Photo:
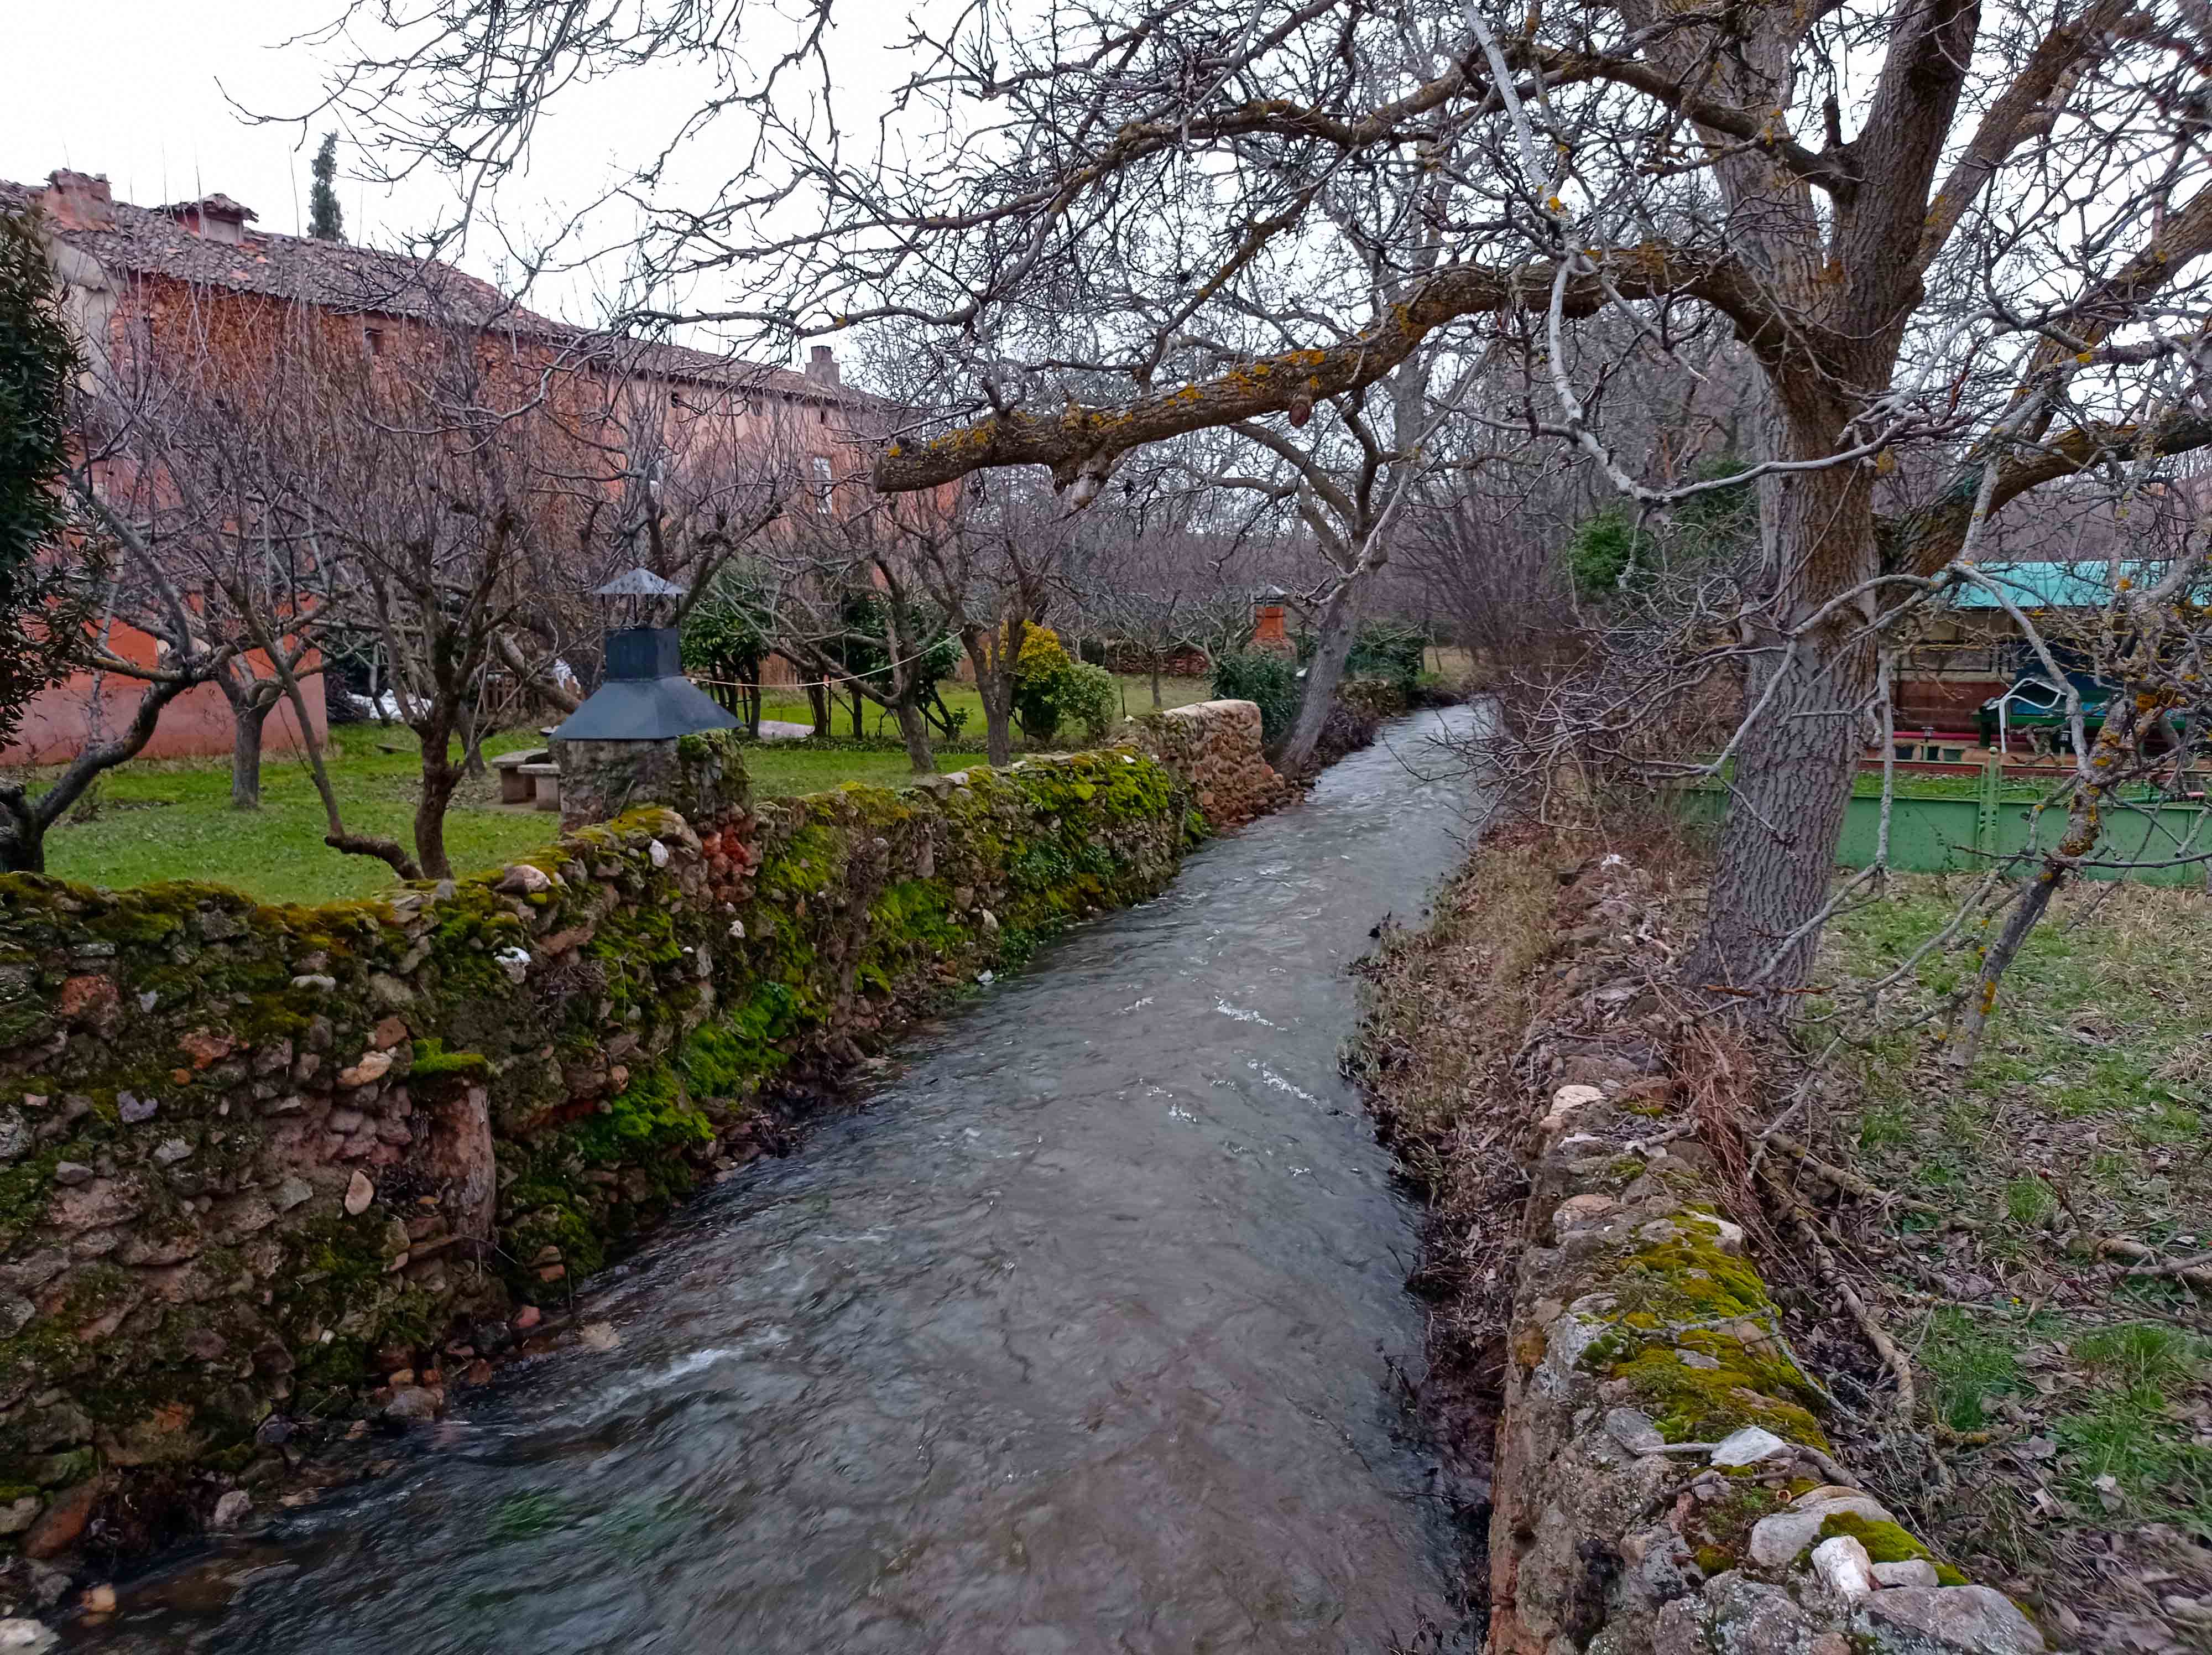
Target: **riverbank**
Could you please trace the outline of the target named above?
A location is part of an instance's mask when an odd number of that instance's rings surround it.
[[[575,1285],[658,1222],[696,1185],[776,1142],[783,1104],[830,1091],[904,1025],[1017,965],[1058,931],[1158,891],[1198,837],[1272,808],[1286,792],[1259,758],[1257,709],[1220,703],[1164,715],[1133,747],[975,771],[900,794],[855,788],[799,800],[750,800],[734,748],[702,745],[680,814],[652,807],[584,831],[494,876],[333,909],[271,909],[209,885],[118,893],[19,875],[0,881],[0,1068],[12,1100],[0,1110],[0,1485],[7,1485],[0,1595],[43,1603],[77,1557],[127,1555],[238,1512],[343,1421],[373,1417],[396,1425],[436,1415],[454,1387],[572,1300]]]
[[[1157,897],[1070,930],[1026,971],[980,986],[864,1070],[860,1108],[817,1114],[799,1154],[758,1159],[692,1202],[646,1247],[579,1289],[580,1336],[455,1396],[435,1428],[365,1437],[347,1455],[370,1479],[296,1507],[260,1500],[242,1529],[174,1553],[157,1574],[119,1577],[113,1614],[68,1628],[84,1649],[216,1646],[233,1655],[362,1655],[392,1647],[580,1652],[675,1644],[781,1654],[830,1649],[1297,1652],[1461,1648],[1449,1567],[1458,1536],[1400,1386],[1419,1356],[1419,1321],[1397,1285],[1415,1233],[1337,1056],[1357,1012],[1347,967],[1385,912],[1412,912],[1456,856],[1459,791],[1422,761],[1425,739],[1468,715],[1413,719],[1321,777],[1303,804],[1204,845]]]
[[[1358,1062],[1382,1130],[1430,1208],[1423,1260],[1412,1284],[1430,1307],[1426,1409],[1463,1464],[1492,1487],[1488,1549],[1474,1587],[1487,1599],[1492,1652],[1525,1655],[1558,1647],[1729,1649],[2033,1652],[2045,1646],[2009,1574],[1938,1552],[1916,1509],[1888,1488],[1865,1453],[1886,1429],[1865,1403],[1881,1358],[1856,1353],[1832,1323],[1838,1299],[1786,1183],[1771,1208],[1753,1190],[1745,1129],[1763,1120],[1763,1085],[1789,1074],[1786,1055],[1747,1047],[1697,1016],[1674,993],[1669,966],[1698,920],[1703,868],[1670,842],[1638,847],[1638,861],[1583,839],[1526,830],[1494,836],[1438,897],[1425,930],[1392,934],[1373,960]]]

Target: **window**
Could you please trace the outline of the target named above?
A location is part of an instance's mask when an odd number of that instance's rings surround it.
[[[373,356],[380,356],[383,353],[383,331],[377,327],[366,327],[363,331],[364,344],[368,354]]]
[[[813,473],[817,490],[817,510],[821,514],[829,514],[832,509],[833,475],[832,463],[828,456],[817,454],[812,459]]]
[[[825,406],[818,411],[817,424],[827,424],[827,410]]]

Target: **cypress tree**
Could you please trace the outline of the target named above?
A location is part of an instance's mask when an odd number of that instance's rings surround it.
[[[80,363],[76,344],[62,317],[56,285],[36,226],[24,217],[0,216],[0,745],[13,734],[31,697],[67,672],[82,640],[82,618],[59,541],[65,514],[61,478],[69,461],[68,404],[70,382]]]
[[[344,240],[342,211],[334,183],[336,175],[337,133],[326,132],[313,163],[313,185],[310,198],[309,236],[334,242]]]

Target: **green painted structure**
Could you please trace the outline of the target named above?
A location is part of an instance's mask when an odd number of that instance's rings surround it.
[[[1889,865],[1905,872],[1978,872],[2035,847],[2048,849],[2063,834],[2066,813],[2062,805],[2036,812],[2036,802],[2048,789],[2032,784],[2006,783],[1994,756],[1976,775],[1962,767],[1960,779],[1976,783],[1972,793],[1930,783],[1926,776],[1899,777],[1891,805]],[[2165,866],[2083,868],[2081,876],[2094,879],[2124,879],[2159,885],[2206,885],[2212,862],[2174,859],[2212,856],[2212,828],[2203,804],[2159,801],[2148,789],[2128,789],[2129,807],[2114,810],[2094,853],[2097,860],[2169,864]],[[1850,801],[1836,856],[1840,866],[1860,869],[1872,863],[1879,839],[1881,803],[1879,793],[1856,794]],[[1691,819],[1717,824],[1727,815],[1729,796],[1723,783],[1707,783],[1683,791],[1683,808]]]

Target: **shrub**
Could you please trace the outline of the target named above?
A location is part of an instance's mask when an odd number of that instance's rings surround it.
[[[1346,672],[1351,677],[1379,679],[1394,686],[1403,698],[1409,699],[1425,669],[1428,636],[1420,630],[1398,622],[1383,620],[1362,624],[1346,658]]]
[[[1223,653],[1216,658],[1211,682],[1212,694],[1218,698],[1250,701],[1260,708],[1263,723],[1263,739],[1270,749],[1287,737],[1297,717],[1301,693],[1300,672],[1290,660],[1265,651],[1245,650]]]
[[[1074,726],[1092,743],[1102,739],[1120,712],[1119,687],[1110,673],[1099,667],[1072,660],[1052,630],[1033,627],[1026,630],[1017,663],[1012,703],[1025,733],[1032,742],[1050,742],[1064,726]]]
[[[1637,527],[1624,508],[1609,507],[1587,519],[1577,527],[1568,548],[1569,569],[1576,591],[1586,599],[1601,598],[1615,592],[1632,567],[1648,567],[1656,549],[1651,535]]]
[[[1121,714],[1120,685],[1112,674],[1102,667],[1085,662],[1072,665],[1066,675],[1062,715],[1063,721],[1071,720],[1080,726],[1085,739],[1094,745],[1103,740]]]

